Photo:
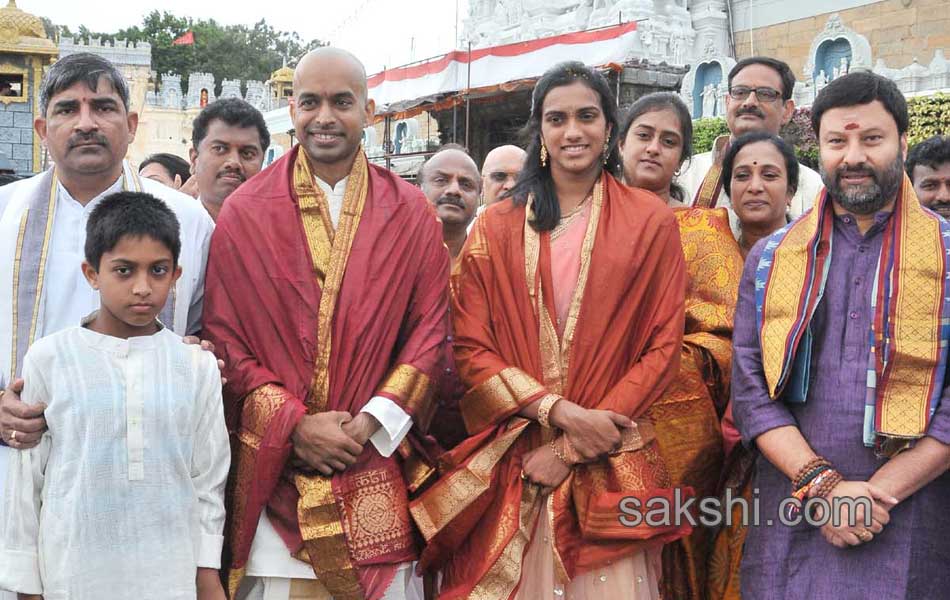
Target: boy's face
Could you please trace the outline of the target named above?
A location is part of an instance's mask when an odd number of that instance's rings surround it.
[[[116,246],[102,255],[98,270],[85,261],[82,266],[84,274],[92,287],[100,292],[101,306],[95,329],[102,333],[122,338],[149,335],[155,332],[155,319],[164,306],[170,290],[181,274],[181,267],[174,264],[172,252],[164,243],[147,236],[137,237],[123,236]]]

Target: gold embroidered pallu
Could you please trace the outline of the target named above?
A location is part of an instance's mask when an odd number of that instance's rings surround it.
[[[311,393],[307,408],[308,414],[326,411],[329,391],[329,361],[333,341],[331,336],[333,317],[352,243],[359,225],[367,192],[367,162],[363,152],[359,151],[347,182],[338,230],[334,232],[325,195],[315,183],[304,152],[299,152],[294,167],[294,185],[314,269],[322,289],[319,310],[317,338],[320,342],[316,355]],[[344,528],[344,519],[333,491],[332,479],[318,474],[308,475],[297,473],[294,478],[299,495],[298,520],[308,560],[318,578],[337,600],[360,600],[363,596],[356,570],[351,560]]]
[[[722,438],[718,419],[727,404],[731,371],[731,334],[735,307],[742,270],[742,257],[730,230],[726,208],[708,209],[676,209],[687,273],[686,322],[679,373],[663,396],[651,406],[647,414],[654,423],[661,456],[665,461],[675,486],[691,486],[699,497],[715,495],[722,466]],[[710,529],[699,527],[687,536],[663,546],[663,597],[689,600],[700,600],[704,597],[707,558],[711,534]]]
[[[304,153],[299,148],[239,191],[219,225],[209,261],[209,301],[215,312],[206,315],[205,327],[226,359],[229,382],[225,400],[234,443],[226,558],[232,595],[242,580],[262,510],[294,556],[308,563],[335,599],[380,598],[400,565],[418,557],[417,541],[408,512],[408,493],[424,484],[434,467],[419,456],[425,441],[420,435],[432,417],[433,379],[447,335],[448,258],[437,221],[421,193],[388,172],[369,165],[360,151],[347,181],[339,225],[334,230],[323,192],[315,185]],[[388,398],[413,418],[412,429],[391,457],[384,458],[368,443],[356,464],[330,478],[302,473],[287,463],[292,447],[291,435],[304,414],[335,410],[356,414],[373,395]],[[378,248],[399,252],[402,260],[394,262]],[[239,244],[257,231],[261,242]],[[261,286],[261,273],[272,279]]]
[[[529,212],[508,202],[493,206],[479,218],[461,256],[454,289],[455,349],[460,376],[469,389],[461,408],[471,436],[444,457],[445,476],[411,503],[411,512],[428,544],[421,560],[421,568],[442,571],[441,598],[510,598],[521,580],[521,560],[539,518],[548,519],[553,536],[555,572],[562,581],[681,536],[689,529],[620,525],[619,503],[623,497],[671,496],[670,480],[648,422],[625,435],[622,451],[593,463],[576,466],[566,480],[546,498],[519,477],[522,457],[555,435],[516,413],[546,394],[559,394],[583,406],[617,411],[641,422],[645,411],[662,393],[677,372],[683,329],[682,304],[685,276],[675,217],[650,194],[622,186],[607,175],[594,187],[589,223],[582,245],[579,275],[561,336],[554,325],[549,233],[536,231],[528,224]]]

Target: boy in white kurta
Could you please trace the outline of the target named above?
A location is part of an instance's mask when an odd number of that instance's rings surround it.
[[[122,191],[103,200],[88,219],[83,271],[92,288],[99,290],[101,309],[76,326],[38,340],[27,353],[24,365],[24,402],[45,404],[48,429],[38,447],[11,454],[0,513],[0,587],[18,592],[20,599],[71,600],[114,599],[223,600],[224,594],[218,577],[224,520],[223,495],[230,455],[221,399],[221,381],[214,355],[186,343],[156,320],[182,270],[177,263],[180,247],[178,221],[165,204],[146,194]]]

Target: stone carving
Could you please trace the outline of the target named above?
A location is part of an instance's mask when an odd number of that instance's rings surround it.
[[[726,96],[728,92],[728,85],[725,81],[721,81],[717,87],[717,95],[716,116],[722,117],[726,117]]]
[[[161,107],[179,109],[183,108],[183,97],[181,87],[181,76],[175,74],[167,73],[162,75],[161,80],[160,89],[157,95],[157,105]]]
[[[231,97],[242,98],[241,89],[241,80],[233,80],[225,79],[222,83],[222,90],[219,98],[227,98]]]
[[[840,60],[839,69],[839,76],[847,74],[850,70],[848,61],[846,57],[842,56]]]
[[[246,81],[246,90],[245,100],[260,111],[265,112],[272,109],[269,103],[269,97],[266,91],[264,82],[259,81]]]
[[[812,80],[815,76],[818,49],[823,42],[843,39],[849,42],[851,50],[851,62],[845,64],[845,73],[855,69],[865,69],[870,70],[872,66],[872,54],[871,47],[866,37],[844,26],[839,15],[835,13],[829,17],[824,29],[814,38],[810,47],[808,58],[803,69],[803,73],[806,81]]]
[[[638,19],[638,33],[630,49],[629,57],[676,65],[687,65],[692,59],[696,33],[693,20],[684,0],[471,0],[463,28],[463,40],[471,43],[474,48],[506,44],[612,25]],[[723,2],[711,2],[717,6]]]
[[[702,118],[706,118],[715,116],[716,102],[716,88],[714,84],[707,84],[703,90],[702,94]]]
[[[924,87],[924,82],[928,79],[930,74],[927,68],[919,64],[917,58],[914,58],[912,64],[900,70],[894,79],[897,84],[899,89],[905,94],[921,91]]]
[[[211,73],[190,73],[188,80],[188,89],[185,106],[187,108],[201,108],[203,100],[209,103],[215,101],[215,80]]]
[[[815,78],[815,93],[817,97],[817,95],[829,82],[824,70],[820,70],[818,74]]]
[[[680,96],[689,109],[694,118],[701,118],[702,115],[693,114],[694,108],[694,102],[696,98],[702,99],[702,95],[703,89],[695,88],[696,82],[696,76],[703,65],[712,65],[720,70],[724,84],[726,76],[736,63],[734,59],[728,56],[721,55],[713,58],[702,59],[699,61],[691,64],[689,70],[683,77],[681,87]],[[716,111],[725,110],[725,105],[724,101],[717,101],[717,106],[722,106]]]

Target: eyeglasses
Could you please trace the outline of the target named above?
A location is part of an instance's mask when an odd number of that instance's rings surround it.
[[[729,94],[734,100],[741,101],[746,100],[754,92],[758,101],[770,103],[774,102],[782,96],[781,92],[769,87],[759,87],[735,86],[730,88]]]

